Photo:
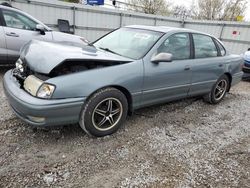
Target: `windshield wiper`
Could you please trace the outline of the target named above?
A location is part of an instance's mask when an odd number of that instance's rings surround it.
[[[108,48],[98,47],[101,49],[114,54],[119,55],[121,55],[113,51]]]
[[[94,42],[90,42],[89,41],[88,46],[92,46],[95,47],[93,43]]]

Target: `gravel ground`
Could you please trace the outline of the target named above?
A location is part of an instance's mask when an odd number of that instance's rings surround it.
[[[86,135],[78,125],[71,125],[59,128],[41,129],[34,129],[15,117],[7,103],[1,83],[0,91],[0,187],[95,187],[187,187],[250,187],[250,112],[250,82],[245,81],[234,87],[221,104],[213,106],[205,103],[200,99],[189,99],[143,109],[136,111],[134,115],[128,119],[123,128],[114,135],[101,138],[93,138]],[[0,81],[2,83],[3,69],[0,73]]]

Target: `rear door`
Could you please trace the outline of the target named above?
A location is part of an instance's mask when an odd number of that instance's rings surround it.
[[[217,80],[224,72],[225,66],[226,64],[224,56],[222,56],[221,51],[220,51],[218,46],[215,42],[215,40],[211,37],[203,34],[199,34],[193,33],[192,35],[194,47],[194,57],[192,65],[192,84],[190,90],[189,95],[197,95],[209,92],[214,84]]]
[[[31,40],[34,39],[38,39],[43,40],[45,39],[52,40],[52,36],[51,32],[46,32],[46,35],[41,35],[39,31],[36,30],[36,26],[38,23],[29,17],[25,15],[18,11],[15,11],[11,9],[3,9],[2,11],[4,22],[5,22],[3,28],[6,39],[6,45],[8,52],[8,59],[9,63],[13,63],[17,60],[19,56],[19,52],[22,46],[27,43]]]
[[[0,65],[3,65],[7,63],[7,55],[6,42],[5,35],[3,27],[3,19],[1,11],[1,8],[0,11]]]

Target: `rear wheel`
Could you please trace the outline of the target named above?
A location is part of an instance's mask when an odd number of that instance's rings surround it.
[[[106,88],[101,90],[100,90],[90,97],[90,98],[86,103],[82,112],[81,117],[79,124],[88,134],[99,137],[108,135],[116,132],[125,120],[128,112],[128,103],[126,98],[124,94],[120,91],[114,88]]]
[[[223,100],[223,99],[225,96],[227,91],[230,86],[229,84],[229,80],[228,76],[224,75],[222,75],[217,81],[208,94],[204,96],[204,100],[212,104],[216,104]]]

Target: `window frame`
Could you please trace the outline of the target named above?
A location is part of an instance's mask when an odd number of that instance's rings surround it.
[[[16,11],[7,9],[2,10],[4,11],[1,10],[1,14],[3,21],[3,26],[6,27],[10,28],[23,30],[28,31],[37,31],[35,30],[25,29],[14,27],[10,27],[6,25],[8,24],[6,24],[3,11],[13,12],[17,14],[19,14],[24,17],[26,17],[26,18],[31,20],[37,24],[40,24],[38,22],[26,15],[21,13],[21,12]]]
[[[189,41],[189,49],[190,55],[189,53],[189,58],[183,59],[173,59],[173,61],[179,61],[193,59],[192,57],[193,51],[192,49],[193,47],[191,35],[189,32],[178,32],[171,34],[171,35],[164,39],[162,43],[160,44],[156,50],[157,51],[160,46],[165,43],[165,41],[174,35],[183,34],[187,34]]]
[[[218,50],[219,56],[217,57],[222,57],[226,56],[227,52],[224,46],[225,45],[222,45],[220,41],[213,37],[214,42],[218,48]],[[221,53],[220,47],[218,46],[221,46],[225,52],[225,53],[223,56]]]
[[[214,58],[222,56],[220,51],[219,48],[218,44],[216,44],[215,40],[216,40],[215,38],[207,34],[200,33],[196,33],[192,32],[194,33],[190,33],[192,36],[193,50],[193,59],[201,59],[210,58]],[[195,48],[194,39],[193,35],[199,35],[206,36],[210,38],[213,42],[214,46],[215,45],[217,52],[217,56],[211,57],[200,57],[196,58],[195,55]],[[225,49],[224,46],[223,48]]]
[[[0,10],[0,26],[5,26],[6,25],[5,22],[2,11],[1,7]]]

